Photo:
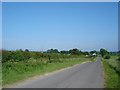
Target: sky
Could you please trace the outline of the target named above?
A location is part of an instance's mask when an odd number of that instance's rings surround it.
[[[119,2],[119,0],[2,0],[2,2]]]
[[[68,50],[73,48],[77,48],[80,50],[87,51],[96,50],[100,50],[100,48],[104,48],[110,51],[117,51],[118,49],[118,4],[114,2],[110,3],[106,2],[108,3],[102,2],[104,3],[96,2],[55,2],[39,2],[35,3],[31,2],[18,2],[11,2],[5,3],[5,2],[1,5],[3,5],[2,10],[2,39],[3,49],[11,50],[22,49],[27,49],[35,51],[44,51],[49,49],[52,48],[60,50]]]

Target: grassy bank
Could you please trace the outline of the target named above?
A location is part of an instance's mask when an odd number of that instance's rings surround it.
[[[2,71],[3,77],[2,77],[3,79],[3,86],[5,85],[14,83],[20,80],[23,80],[36,75],[40,75],[50,72],[61,69],[66,67],[73,66],[73,65],[88,61],[95,61],[95,58],[93,57],[91,58],[77,58],[63,59],[59,59],[59,62],[55,62],[49,63],[44,62],[39,59],[35,60],[37,59],[31,59],[26,61],[14,62],[10,61],[6,63],[3,63],[3,73]]]
[[[118,77],[119,79],[118,67],[118,63],[117,56],[111,56],[111,59],[106,60],[108,59],[104,60],[106,59],[102,59],[103,66],[104,68],[104,72],[105,84],[105,88],[118,88],[119,86]]]

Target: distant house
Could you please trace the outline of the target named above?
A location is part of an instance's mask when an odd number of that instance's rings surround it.
[[[96,53],[93,53],[92,56],[96,56]]]

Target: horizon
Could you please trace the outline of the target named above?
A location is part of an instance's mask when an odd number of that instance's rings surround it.
[[[3,49],[10,50],[24,49],[28,49],[31,51],[45,51],[52,48],[57,49],[60,51],[63,50],[67,50],[75,48],[77,48],[82,51],[90,51],[95,50],[99,52],[100,48],[104,48],[109,51],[118,51],[118,21],[117,23],[118,17],[118,3],[114,2],[85,2],[87,3],[79,2],[61,2],[63,3],[43,2],[36,3],[30,2],[32,3],[24,2],[16,3],[10,2],[12,3],[7,3],[3,2],[2,12],[3,20],[3,30],[2,35],[3,33],[2,39]]]
[[[1,50],[0,48],[0,51],[4,50],[11,51],[15,51],[20,50],[25,51],[27,49],[30,51],[37,52],[47,52],[47,50],[54,49],[55,49],[57,48],[51,48],[46,50],[40,51],[42,50],[31,50],[27,48],[26,49],[16,49],[12,50],[8,49],[3,49]],[[96,49],[90,50],[81,50],[78,48],[73,48],[69,49],[66,50],[66,49],[61,50],[57,49],[60,53],[60,51],[68,51],[74,49],[78,49],[80,51],[84,52],[88,52],[95,51],[100,52],[100,50],[94,50]],[[109,52],[118,52],[120,50],[116,51],[112,51],[106,50]],[[105,48],[101,48],[99,49],[104,49],[107,50]]]

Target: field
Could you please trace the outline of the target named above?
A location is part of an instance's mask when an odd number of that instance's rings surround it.
[[[44,56],[40,53],[35,56],[35,58],[33,56],[32,56],[28,59],[20,60],[15,60],[18,58],[19,59],[20,57],[17,57],[17,55],[20,55],[20,53],[19,54],[15,53],[15,54],[12,52],[9,52],[10,56],[9,56],[7,50],[4,57],[4,52],[3,54],[4,62],[3,60],[2,67],[2,73],[3,77],[2,78],[3,80],[2,85],[4,86],[10,84],[12,84],[18,82],[22,80],[24,80],[37,75],[42,75],[46,73],[58,70],[64,68],[75,65],[75,64],[79,64],[83,62],[90,61],[95,61],[96,59],[96,57],[85,57],[85,55],[69,55],[68,57],[68,54],[51,54],[47,55],[45,52]],[[12,55],[14,55],[14,58],[15,58],[15,55],[16,55],[16,59],[14,59],[13,59]],[[26,55],[30,54],[31,52],[26,52],[29,53],[24,55]],[[33,51],[32,54],[32,55],[35,54]],[[4,59],[6,58],[10,59],[8,60]],[[22,57],[24,58],[26,56]],[[38,55],[38,58],[36,58],[37,57]],[[20,52],[22,51],[18,51]],[[41,55],[43,56],[40,56]]]
[[[120,69],[118,65],[120,62],[118,59],[118,56],[116,55],[112,55],[110,59],[102,59],[102,61],[104,68],[105,84],[105,87],[108,88],[118,88],[119,86],[119,79],[120,73]]]

